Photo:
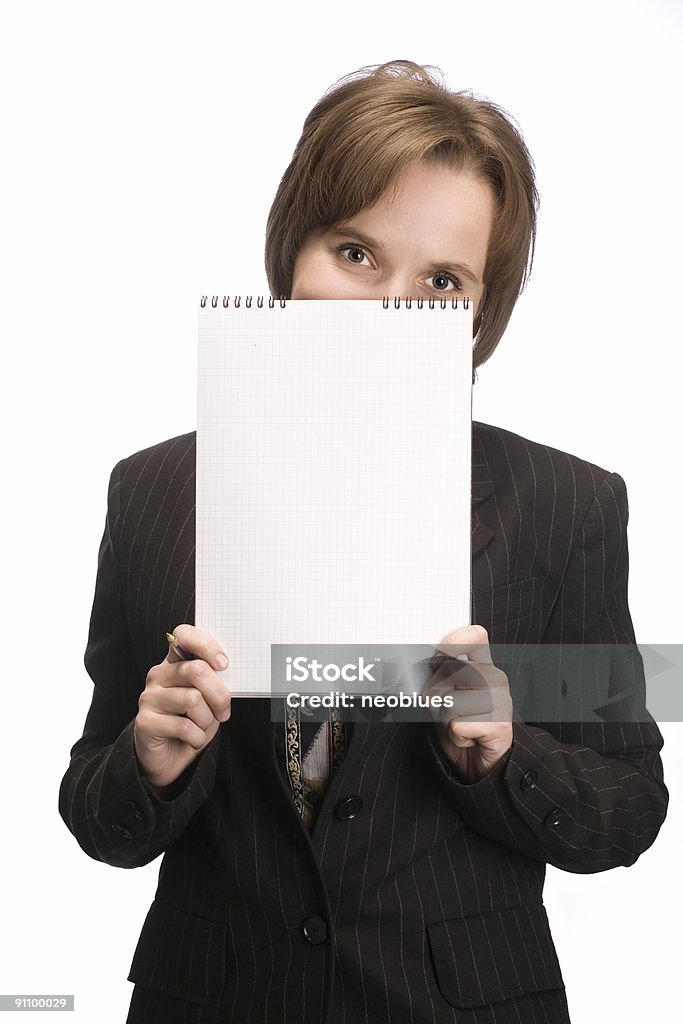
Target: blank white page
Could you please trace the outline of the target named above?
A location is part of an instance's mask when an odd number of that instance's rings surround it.
[[[471,365],[472,313],[461,304],[384,305],[382,301],[288,301],[283,305],[223,305],[223,298],[200,309],[197,479],[196,623],[222,642],[232,661],[226,679],[236,695],[270,694],[270,644],[437,644],[447,632],[470,622]]]

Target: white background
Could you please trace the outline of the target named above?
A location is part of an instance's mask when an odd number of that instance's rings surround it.
[[[3,518],[2,916],[0,992],[76,993],[77,1022],[123,1022],[132,986],[125,980],[140,927],[155,887],[157,864],[130,873],[95,863],[83,855],[57,815],[57,789],[89,704],[90,686],[82,662],[109,471],[119,457],[193,427],[197,298],[201,293],[265,292],[261,245],[268,208],[309,108],[335,79],[361,66],[401,57],[442,67],[452,88],[472,88],[514,112],[536,159],[542,203],[535,273],[500,347],[475,387],[475,415],[622,473],[630,495],[631,609],[642,643],[680,643],[680,467],[680,101],[681,7],[677,0],[437,3],[244,4],[209,2],[24,2],[4,5],[0,23],[2,316]],[[665,725],[665,761],[674,806],[655,846],[634,867],[588,877],[549,871],[547,901],[575,1024],[679,1020],[681,725]]]

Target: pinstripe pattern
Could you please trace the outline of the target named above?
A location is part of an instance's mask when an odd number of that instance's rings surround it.
[[[165,656],[164,631],[193,617],[194,525],[194,436],[187,434],[126,459],[113,472],[86,661],[95,685],[92,705],[60,790],[60,812],[87,854],[111,864],[134,868],[164,853],[157,894],[132,962],[130,977],[136,983],[128,1019],[131,1024],[197,1024],[283,1022],[287,1024],[404,1024],[560,1024],[569,1020],[561,976],[542,904],[545,861],[581,873],[632,863],[654,839],[667,807],[658,754],[662,741],[654,723],[610,721],[594,725],[515,722],[513,749],[488,777],[468,787],[453,777],[436,747],[430,725],[355,722],[346,759],[334,774],[310,835],[300,821],[278,763],[267,701],[235,700],[231,719],[163,801],[140,778],[133,750],[132,723],[147,670]],[[473,620],[486,626],[495,644],[586,643],[632,644],[634,638],[627,606],[626,494],[619,476],[493,427],[476,424],[473,433]],[[614,690],[627,692],[634,681],[634,661],[614,658]],[[302,925],[314,915],[326,924],[327,938],[308,941]],[[336,814],[343,800],[353,794],[365,802],[352,820]],[[522,782],[529,770],[537,774],[536,786],[527,790]],[[562,812],[555,825],[545,823],[556,808]],[[543,686],[558,686],[550,673]]]

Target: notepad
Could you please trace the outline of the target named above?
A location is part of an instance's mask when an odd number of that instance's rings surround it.
[[[200,309],[197,472],[196,623],[221,641],[230,656],[229,683],[234,695],[259,696],[271,694],[270,659],[272,644],[435,644],[450,631],[470,622],[470,540],[472,313],[462,302],[305,301],[207,298]]]

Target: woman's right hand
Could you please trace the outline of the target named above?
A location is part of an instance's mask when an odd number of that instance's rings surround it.
[[[224,650],[212,636],[194,626],[185,624],[174,628],[173,635],[184,651],[195,656],[195,660],[183,660],[171,644],[166,660],[151,668],[147,676],[145,689],[139,699],[139,710],[135,720],[134,739],[136,755],[145,779],[155,788],[163,789],[175,781],[215,736],[220,724],[230,718],[231,693],[218,672],[228,667],[229,661]]]

